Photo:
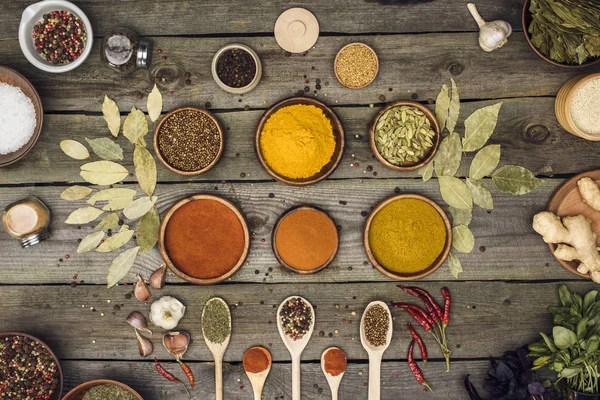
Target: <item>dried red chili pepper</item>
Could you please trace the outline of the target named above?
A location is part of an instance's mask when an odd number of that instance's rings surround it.
[[[443,310],[439,304],[437,302],[431,295],[429,292],[421,288],[416,287],[412,287],[412,289],[423,295],[427,300],[430,304],[435,310],[435,312],[439,319],[437,320],[442,320],[443,316]]]
[[[423,301],[433,322],[436,323],[442,319],[442,315],[438,315],[437,311],[433,304],[432,305],[427,296],[421,293],[421,289],[414,287],[407,287],[403,285],[397,285],[401,290],[414,297],[416,297]]]
[[[189,397],[191,398],[191,396],[187,388],[184,383],[169,372],[161,366],[157,358],[154,358],[154,363],[157,370],[163,377],[172,382],[178,383],[182,385],[186,391]]]
[[[178,360],[179,363],[181,368],[190,382],[192,389],[195,387],[195,378],[191,369],[188,365],[180,360]]]
[[[450,315],[451,297],[449,289],[447,287],[443,287],[442,290],[441,290],[445,300],[445,304],[443,318],[443,326],[446,327],[449,323],[450,319]]]
[[[425,344],[422,339],[410,323],[407,324],[410,333],[413,338],[417,343],[419,346],[421,354],[421,357],[423,361],[424,365],[426,365],[428,360],[428,353]]]
[[[432,323],[427,317],[424,311],[416,306],[408,304],[393,302],[391,302],[392,307],[406,310],[426,331],[431,331],[432,327]]]
[[[433,392],[431,388],[425,380],[425,379],[413,356],[414,345],[415,343],[415,339],[413,339],[410,344],[408,352],[408,363],[411,370],[417,381],[423,385],[428,389]]]

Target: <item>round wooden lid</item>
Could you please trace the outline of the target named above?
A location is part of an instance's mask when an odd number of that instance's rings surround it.
[[[280,47],[289,52],[294,53],[300,53],[309,50],[316,42],[319,36],[319,24],[315,16],[309,11],[303,8],[291,8],[282,13],[276,22],[274,32],[276,40]]]

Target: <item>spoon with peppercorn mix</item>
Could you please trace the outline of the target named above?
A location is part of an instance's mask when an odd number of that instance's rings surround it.
[[[380,400],[381,369],[381,365],[383,354],[388,347],[391,341],[393,330],[392,317],[388,306],[383,302],[379,301],[375,301],[368,304],[361,318],[360,331],[361,342],[369,357],[369,375],[368,400]]]
[[[231,322],[231,314],[228,305],[223,299],[215,297],[208,300],[204,307],[201,318],[202,324],[202,330],[205,341],[215,360],[215,400],[223,400],[223,374],[222,369],[223,357],[230,340],[232,323]]]
[[[297,296],[291,296],[284,300],[280,305],[277,311],[277,325],[282,340],[290,353],[292,360],[292,400],[300,400],[301,396],[300,365],[302,353],[310,340],[314,329],[315,319],[314,307],[304,298]]]

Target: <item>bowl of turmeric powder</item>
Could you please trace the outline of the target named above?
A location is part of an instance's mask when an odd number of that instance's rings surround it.
[[[342,124],[332,109],[316,99],[300,97],[294,97],[279,102],[266,111],[259,122],[255,134],[255,150],[260,163],[268,174],[276,180],[290,185],[303,186],[314,184],[330,176],[338,166],[342,158],[345,146],[344,131]]]

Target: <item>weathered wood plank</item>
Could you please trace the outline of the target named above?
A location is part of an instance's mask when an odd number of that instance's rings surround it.
[[[562,174],[573,174],[596,168],[600,142],[585,141],[563,130],[554,117],[554,100],[550,98],[530,99],[505,99],[497,129],[490,142],[503,145],[502,163],[522,165],[541,175]],[[58,144],[65,139],[76,139],[85,143],[85,137],[110,137],[103,118],[99,116],[46,114],[43,134],[33,150],[23,161],[3,169],[0,175],[0,184],[81,181],[78,168],[82,163],[72,160],[62,153]],[[199,181],[242,180],[241,173],[245,174],[244,181],[270,179],[256,159],[253,141],[254,130],[263,111],[243,111],[239,112],[218,112],[217,116],[227,129],[225,152],[217,166],[207,173],[193,179]],[[400,173],[384,167],[373,157],[368,141],[368,127],[380,107],[336,107],[335,110],[345,126],[347,146],[344,159],[331,178],[384,178],[415,177],[418,173]],[[189,177],[182,177],[159,165],[159,181],[189,181]],[[125,150],[124,165],[132,170],[132,156],[133,146],[122,136],[117,140]],[[494,101],[464,102],[462,114],[463,119],[476,109],[496,102]],[[465,158],[460,174],[467,175],[473,152]],[[51,174],[40,174],[39,170],[51,170]],[[368,166],[372,167],[372,171],[366,172]]]
[[[0,47],[0,59],[4,65],[17,69],[29,78],[40,93],[46,111],[71,110],[100,111],[103,97],[106,93],[118,102],[122,111],[130,111],[132,104],[145,109],[145,98],[156,81],[165,93],[165,108],[210,102],[212,107],[220,109],[245,108],[264,108],[309,86],[309,93],[314,94],[316,79],[320,79],[322,87],[317,96],[331,104],[368,104],[381,102],[380,96],[391,97],[402,96],[407,98],[416,95],[419,100],[435,99],[441,85],[455,76],[463,99],[480,99],[554,95],[569,78],[586,71],[561,69],[544,62],[530,49],[523,36],[516,33],[505,47],[492,53],[484,53],[477,44],[477,33],[442,33],[436,34],[343,37],[337,36],[323,37],[309,54],[287,57],[272,37],[230,38],[203,38],[155,37],[155,47],[161,49],[168,60],[162,61],[157,56],[150,71],[139,71],[127,77],[121,77],[100,63],[98,42],[86,63],[76,70],[63,74],[48,74],[34,68],[22,55],[17,40],[5,40]],[[218,88],[211,75],[210,64],[214,54],[222,45],[239,41],[252,46],[259,54],[263,62],[264,74],[261,82],[255,90],[242,97],[230,95]],[[372,44],[380,58],[380,73],[376,81],[365,89],[357,90],[344,89],[334,77],[333,64],[336,53],[343,45],[357,40]],[[175,94],[167,95],[171,89]]]
[[[205,184],[195,183],[172,185],[158,185],[158,208],[163,212],[178,199],[199,192],[215,193],[231,199],[239,205],[245,214],[254,238],[247,264],[232,279],[237,282],[322,282],[379,281],[388,279],[368,264],[362,245],[362,231],[366,212],[378,202],[397,191],[420,193],[441,201],[436,181],[425,183],[416,179],[408,180],[328,181],[306,188],[293,188],[273,183],[245,184]],[[544,208],[549,197],[562,180],[549,179],[531,195],[520,197],[499,194],[494,191],[495,210],[489,214],[478,208],[471,226],[476,238],[476,247],[472,254],[460,255],[465,271],[460,278],[468,280],[509,279],[525,280],[564,279],[577,279],[576,275],[570,273],[556,262],[539,236],[531,229],[530,222],[534,214]],[[88,283],[105,284],[107,268],[116,254],[110,253],[94,253],[76,254],[77,240],[91,232],[91,227],[86,226],[81,229],[63,223],[71,211],[87,203],[67,202],[57,198],[64,187],[26,187],[0,189],[0,204],[7,204],[27,195],[37,195],[48,204],[53,214],[51,239],[27,250],[21,249],[17,241],[11,240],[6,233],[0,231],[0,282],[14,284],[29,283],[69,283],[74,275]],[[318,274],[299,276],[280,267],[272,253],[270,236],[273,225],[280,214],[290,207],[302,203],[311,203],[330,211],[332,216],[342,228],[340,253],[332,265]],[[128,279],[132,280],[138,272],[146,277],[162,262],[156,249],[138,259]],[[445,265],[427,279],[433,280],[453,279]],[[173,276],[169,276],[169,281],[182,282]]]
[[[271,1],[252,7],[243,0],[224,2],[217,0],[199,0],[182,2],[177,0],[128,1],[124,2],[116,0],[106,1],[83,0],[76,3],[91,20],[96,37],[114,26],[129,26],[135,21],[134,27],[143,35],[205,35],[229,33],[238,34],[257,33],[272,33],[275,22],[280,13],[293,6],[307,7],[317,16],[322,33],[418,32],[451,31],[476,31],[476,25],[466,8],[467,0],[439,0],[435,1],[403,0],[337,0],[325,2],[317,0],[292,3],[284,0]],[[483,0],[477,3],[488,20],[501,19],[508,20],[515,29],[520,29],[520,2]],[[32,3],[24,0],[4,2],[3,9],[7,18],[0,28],[0,38],[16,38],[21,14],[24,8]]]

